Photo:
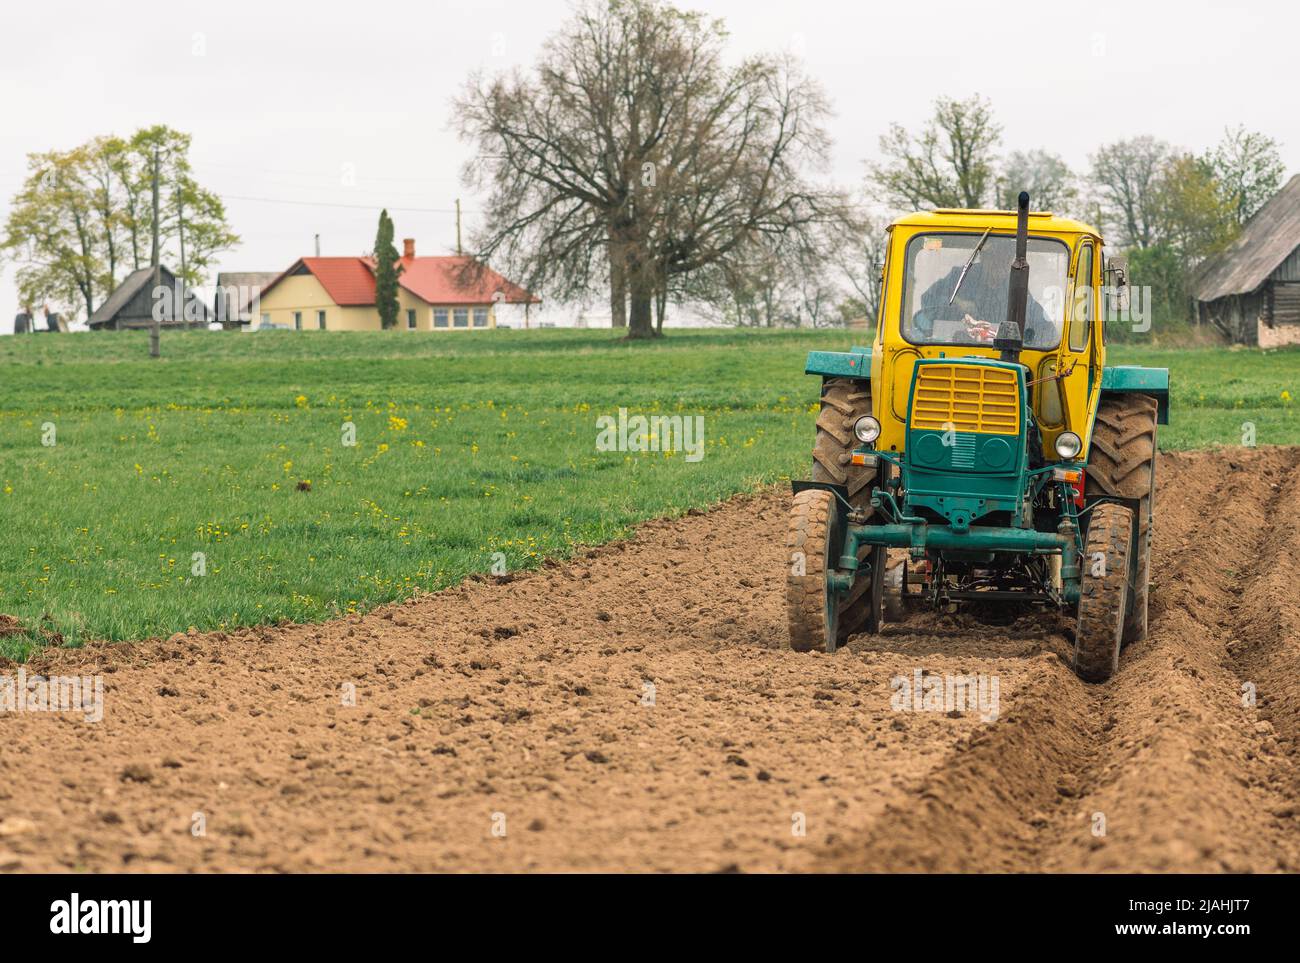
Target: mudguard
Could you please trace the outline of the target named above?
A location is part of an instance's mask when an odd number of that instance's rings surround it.
[[[872,353],[869,348],[854,347],[848,352],[836,352],[815,350],[809,352],[804,373],[820,375],[824,377],[844,377],[870,379]]]
[[[1156,399],[1158,405],[1157,424],[1168,424],[1169,412],[1169,370],[1164,368],[1154,368],[1132,365],[1119,366],[1106,366],[1103,370],[1101,390],[1102,395],[1132,393],[1148,394]]]

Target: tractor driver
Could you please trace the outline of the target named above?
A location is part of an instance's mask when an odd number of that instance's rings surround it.
[[[920,308],[913,317],[911,327],[914,340],[991,343],[1001,321],[1006,319],[1008,290],[1014,247],[1009,241],[987,245],[961,279],[962,265],[956,265],[922,294]],[[1026,347],[1052,347],[1060,339],[1057,327],[1031,292],[1027,301],[1023,340]],[[954,334],[935,334],[935,321],[959,321]],[[950,331],[953,325],[944,325]]]

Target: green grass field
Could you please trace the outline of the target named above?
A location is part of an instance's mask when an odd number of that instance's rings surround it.
[[[0,338],[0,612],[17,616],[32,632],[0,638],[0,655],[19,656],[38,639],[127,639],[250,623],[320,619],[450,584],[490,568],[498,551],[511,571],[623,535],[639,520],[673,514],[806,471],[818,385],[801,370],[808,349],[848,347],[845,332],[674,331],[660,343],[627,345],[607,331],[550,330],[477,333],[458,338],[392,333],[267,332],[245,335],[204,332],[166,334],[161,362],[148,359],[145,333]],[[1166,449],[1241,444],[1244,423],[1253,423],[1257,444],[1300,444],[1291,396],[1300,392],[1300,351],[1156,350],[1128,347],[1113,350],[1110,361],[1167,366],[1173,370],[1173,423],[1161,433]],[[704,417],[704,456],[694,463],[680,453],[598,451],[596,418],[628,411]],[[344,423],[355,425],[355,446],[344,444]]]

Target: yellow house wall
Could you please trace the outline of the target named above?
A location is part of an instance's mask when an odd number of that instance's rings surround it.
[[[380,330],[379,316],[373,306],[339,306],[328,295],[321,284],[312,274],[286,277],[268,293],[262,296],[258,310],[254,314],[254,325],[260,325],[268,315],[271,323],[294,329],[294,312],[301,311],[303,330],[318,330],[317,310],[325,310],[327,330]]]
[[[398,329],[408,331],[407,310],[413,308],[416,312],[416,331],[441,333],[455,331],[479,331],[490,330],[496,327],[496,321],[494,305],[488,305],[488,324],[486,328],[476,328],[472,326],[474,305],[437,305],[436,308],[445,308],[448,312],[448,328],[433,328],[435,306],[431,306],[405,289],[399,288],[399,310]],[[458,308],[463,308],[469,312],[469,328],[454,328],[454,311]]]
[[[285,278],[262,298],[257,310],[253,314],[253,326],[259,326],[265,318],[271,323],[294,329],[294,312],[302,312],[303,330],[317,330],[317,310],[326,310],[327,330],[354,331],[382,330],[379,315],[373,306],[339,306],[332,300],[315,276],[304,274]],[[472,328],[473,305],[445,305],[449,313],[449,326],[445,329],[433,328],[434,308],[404,288],[398,288],[399,313],[396,331],[409,331],[407,310],[416,311],[416,331],[429,332],[491,330],[497,326],[494,305],[488,305],[488,328]],[[462,306],[469,312],[470,328],[452,328],[454,309]]]

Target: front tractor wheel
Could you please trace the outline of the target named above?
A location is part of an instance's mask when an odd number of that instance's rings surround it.
[[[851,505],[858,509],[869,509],[872,486],[877,476],[876,467],[856,466],[851,463],[851,451],[859,445],[853,433],[853,426],[860,417],[872,414],[871,382],[844,378],[826,378],[823,383],[819,415],[816,422],[816,435],[811,476],[813,481],[843,485]]]
[[[812,481],[842,485],[853,508],[870,517],[872,490],[880,484],[890,466],[882,462],[879,467],[852,465],[851,453],[859,444],[853,432],[853,426],[860,417],[872,414],[872,386],[868,379],[826,378],[823,382],[811,473]],[[839,645],[852,632],[878,633],[882,619],[883,579],[886,553],[884,547],[873,550],[864,549],[860,561],[864,568],[870,566],[868,578],[859,581],[841,604],[838,619]]]
[[[1117,670],[1123,635],[1129,590],[1130,552],[1134,519],[1132,509],[1113,503],[1099,503],[1091,512],[1081,564],[1082,574],[1073,667],[1079,678],[1089,682],[1104,682]]]
[[[794,497],[787,541],[787,604],[789,623],[790,647],[796,651],[809,651],[819,646],[832,653],[840,642],[838,601],[826,580],[838,557],[843,537],[834,495],[826,490],[808,489],[797,493]]]

